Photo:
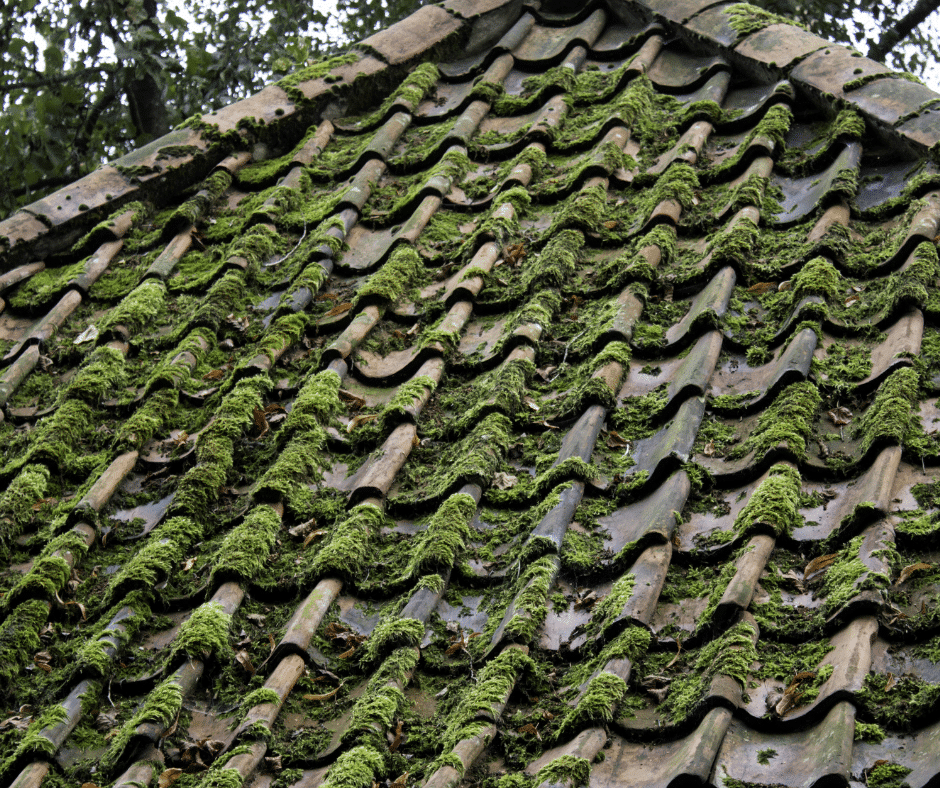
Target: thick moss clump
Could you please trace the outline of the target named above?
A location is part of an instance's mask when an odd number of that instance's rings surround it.
[[[377,300],[387,305],[392,304],[401,299],[413,282],[421,275],[423,268],[420,256],[410,245],[399,244],[382,267],[358,290],[355,298],[354,305],[366,300]]]
[[[529,642],[537,633],[547,616],[547,603],[549,591],[558,573],[559,567],[559,558],[555,555],[547,555],[530,564],[521,576],[517,586],[520,589],[513,600],[513,615],[506,625],[504,632],[507,637]]]
[[[46,491],[50,474],[48,468],[39,464],[32,464],[24,467],[10,483],[0,498],[0,557],[8,557],[13,542],[35,515],[33,507],[43,496]]]
[[[321,788],[367,788],[384,776],[386,769],[386,757],[383,752],[370,745],[360,745],[341,754],[328,772],[325,782],[321,783]]]
[[[591,767],[590,763],[586,758],[570,755],[562,755],[544,766],[537,774],[535,780],[536,785],[547,783],[553,785],[566,785],[574,788],[588,783],[590,777]]]
[[[411,578],[432,568],[441,567],[453,567],[463,552],[471,535],[469,524],[476,510],[476,504],[473,498],[465,494],[457,493],[452,495],[442,504],[429,523],[427,529],[420,534],[405,572],[405,577]]]
[[[740,512],[735,520],[733,532],[741,537],[747,534],[756,526],[767,526],[775,536],[791,535],[794,528],[801,526],[804,518],[798,513],[802,481],[800,473],[789,465],[777,464],[769,470],[769,475],[754,492],[744,509]]]
[[[425,633],[425,626],[423,622],[410,618],[389,617],[383,620],[377,625],[362,649],[362,660],[367,663],[372,663],[391,647],[407,645],[414,646],[420,643]]]
[[[16,677],[28,661],[40,648],[39,632],[46,623],[49,613],[48,603],[36,599],[22,602],[10,612],[0,626],[0,690],[0,694],[7,695],[14,686]]]
[[[803,266],[792,278],[792,296],[794,303],[807,296],[814,295],[819,295],[829,300],[834,300],[838,298],[841,287],[841,277],[838,271],[830,261],[822,257],[817,257],[806,262]]]
[[[824,611],[827,616],[836,612],[858,594],[866,590],[879,590],[887,588],[890,584],[890,578],[883,574],[872,571],[864,564],[860,557],[860,550],[865,536],[859,535],[850,541],[838,554],[833,563],[826,568],[821,594],[825,599]]]
[[[111,310],[107,314],[99,327],[100,334],[104,334],[115,326],[122,325],[134,333],[140,332],[153,322],[156,317],[163,311],[167,295],[166,286],[158,280],[150,279],[139,285]]]
[[[751,624],[742,622],[729,629],[725,634],[702,647],[690,672],[675,679],[661,708],[668,713],[675,724],[680,724],[692,715],[704,699],[713,678],[718,675],[724,675],[734,679],[744,690],[751,664],[757,660],[757,653],[752,641],[755,631]]]
[[[441,738],[443,752],[447,753],[455,747],[459,741],[473,737],[490,724],[496,707],[506,701],[522,674],[535,667],[534,661],[525,653],[517,648],[506,648],[496,657],[488,661],[479,673],[476,682],[465,689],[459,701],[447,718],[446,726]]]
[[[903,368],[892,373],[882,384],[871,406],[864,412],[855,429],[855,435],[861,438],[862,451],[865,452],[877,442],[906,443],[908,438],[916,440],[922,433],[917,415],[919,408],[919,381],[917,372],[912,368]]]
[[[107,346],[95,348],[92,354],[62,390],[62,399],[77,398],[98,405],[105,397],[113,397],[123,390],[127,380],[125,355],[118,350]]]
[[[371,545],[383,526],[389,524],[389,520],[379,508],[369,504],[360,504],[351,510],[347,516],[333,528],[328,541],[320,550],[314,561],[315,570],[320,576],[332,573],[358,578],[374,556]]]
[[[822,400],[816,387],[808,382],[793,383],[781,391],[776,400],[761,415],[756,426],[749,437],[729,453],[730,458],[742,457],[752,452],[756,454],[755,460],[759,460],[770,451],[783,444],[801,460],[805,459],[807,450],[807,442],[812,432],[812,426],[818,408]]]
[[[164,430],[169,416],[174,412],[179,403],[179,392],[174,389],[165,389],[153,393],[132,415],[121,424],[115,438],[115,445],[123,449],[132,450],[137,450]]]
[[[245,581],[257,577],[262,571],[275,542],[281,523],[280,517],[270,506],[260,505],[251,510],[241,524],[229,531],[222,543],[213,568],[212,581],[215,582],[220,577]]]
[[[182,706],[182,690],[173,676],[155,688],[148,694],[141,708],[120,730],[114,738],[107,752],[101,759],[101,764],[106,773],[112,771],[121,762],[124,752],[139,726],[145,723],[153,723],[167,729],[179,713]]]
[[[232,652],[228,637],[231,624],[231,616],[224,611],[221,604],[210,601],[197,608],[181,626],[170,652],[169,662],[172,664],[178,655],[185,655],[192,659],[208,660],[214,658],[224,658]]]

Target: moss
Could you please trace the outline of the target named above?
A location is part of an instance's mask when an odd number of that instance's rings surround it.
[[[622,403],[611,415],[611,423],[625,439],[636,440],[647,437],[656,431],[656,417],[668,403],[665,385],[661,385],[644,396],[625,398]]]
[[[280,695],[274,690],[266,687],[260,687],[247,694],[241,704],[246,711],[260,705],[269,704],[279,705],[281,701]]]
[[[228,637],[231,624],[231,616],[225,612],[220,603],[210,601],[197,608],[181,626],[171,648],[169,662],[173,663],[179,655],[185,655],[192,659],[208,660],[213,658],[222,659],[228,656],[232,651]]]
[[[735,153],[708,171],[709,180],[713,181],[738,166],[752,142],[758,139],[768,139],[773,146],[775,153],[788,150],[785,138],[793,121],[793,112],[786,103],[780,103],[771,107],[739,144]]]
[[[188,225],[195,225],[204,215],[207,210],[225,191],[231,185],[232,175],[227,170],[219,168],[212,173],[203,183],[200,191],[177,208],[172,215],[168,223],[168,227],[176,227]]]
[[[27,574],[18,581],[4,599],[5,607],[26,596],[39,596],[51,599],[63,589],[71,576],[71,567],[60,555],[45,555],[35,560]],[[87,547],[82,543],[81,556],[87,551]]]
[[[745,217],[721,230],[711,245],[712,262],[716,264],[725,263],[744,266],[750,258],[756,242],[760,234],[757,224],[751,218]]]
[[[106,396],[113,397],[123,389],[127,382],[125,355],[118,350],[107,346],[103,346],[95,349],[91,355],[61,391],[61,399],[78,398],[96,404],[100,403]]]
[[[586,758],[570,755],[562,755],[550,762],[540,769],[535,779],[536,784],[540,785],[544,783],[559,785],[568,785],[572,788],[589,783],[591,768],[590,762]]]
[[[809,295],[820,295],[829,300],[837,300],[842,286],[840,273],[830,261],[822,257],[817,257],[808,261],[792,278],[792,298],[794,303]]]
[[[477,422],[485,413],[498,411],[512,418],[524,412],[524,398],[528,393],[528,387],[535,370],[534,364],[526,359],[516,359],[505,363],[495,370],[479,380],[479,385],[473,386],[475,399],[463,414],[458,414],[453,430],[457,434],[463,433],[471,425]]]
[[[139,726],[145,723],[153,723],[165,728],[169,727],[181,710],[183,694],[180,686],[176,681],[175,677],[171,677],[154,688],[147,696],[141,708],[122,727],[112,740],[107,752],[101,759],[101,765],[106,773],[112,771],[120,762],[127,747]]]
[[[591,622],[591,629],[602,633],[619,618],[625,606],[632,596],[636,581],[635,575],[629,573],[620,577],[614,584],[609,593],[594,609]]]
[[[401,299],[413,281],[419,277],[423,270],[420,256],[411,246],[399,243],[386,262],[357,292],[354,302],[354,306],[365,300],[377,300],[391,305]]]
[[[516,648],[506,648],[497,656],[487,662],[479,672],[475,684],[470,684],[463,692],[453,710],[446,718],[446,726],[440,737],[444,753],[451,750],[461,741],[476,735],[495,716],[494,709],[506,701],[522,674],[535,668],[535,663],[527,654]]]
[[[863,742],[869,744],[879,744],[884,741],[886,734],[880,725],[872,723],[865,723],[856,721],[855,725],[854,740]]]
[[[54,757],[57,747],[52,741],[41,734],[49,729],[68,721],[68,712],[62,705],[55,705],[48,708],[34,721],[30,724],[14,751],[0,762],[0,776],[6,776],[10,768],[25,756],[42,759]]]
[[[759,764],[764,765],[768,765],[772,759],[778,755],[777,751],[772,748],[767,748],[758,751],[756,759]]]
[[[334,763],[327,774],[326,780],[321,784],[324,788],[368,788],[379,778],[383,777],[386,771],[386,757],[381,751],[370,745],[359,745],[341,754]]]
[[[756,661],[757,654],[752,641],[755,631],[752,625],[742,621],[700,649],[691,672],[678,677],[673,681],[668,695],[661,707],[677,725],[692,715],[704,699],[714,676],[724,675],[734,679],[743,689],[752,663]]]
[[[316,556],[314,563],[315,570],[322,575],[334,572],[356,578],[363,572],[373,556],[372,543],[382,527],[388,524],[388,520],[381,510],[371,504],[360,504],[352,509],[346,517],[332,529],[329,540],[320,550]]]
[[[798,26],[793,20],[769,12],[748,3],[738,3],[724,9],[730,25],[734,31],[738,33],[739,39],[775,24],[782,24],[794,26]]]
[[[308,105],[310,101],[299,88],[300,84],[320,79],[329,78],[331,71],[357,62],[360,56],[351,52],[320,60],[312,64],[298,70],[278,81],[277,86],[284,90],[295,104],[302,106]]]
[[[802,478],[799,471],[786,464],[776,464],[769,471],[768,476],[756,489],[748,502],[735,519],[733,533],[739,537],[747,536],[756,526],[764,526],[770,529],[774,536],[791,535],[793,530],[803,524],[803,518],[799,511]]]
[[[386,650],[391,646],[410,645],[417,645],[423,638],[425,631],[425,624],[413,618],[403,618],[393,617],[381,620],[362,648],[362,657],[365,662],[374,662]]]
[[[531,640],[537,634],[546,617],[549,591],[558,573],[559,561],[557,556],[547,555],[533,562],[526,567],[517,584],[518,590],[512,603],[513,613],[504,630],[505,636],[525,641]]]
[[[883,441],[894,443],[903,443],[921,432],[919,420],[917,416],[919,401],[918,396],[919,382],[917,372],[911,368],[902,368],[891,374],[881,385],[874,401],[858,421],[854,431],[855,435],[861,438],[861,447],[863,452],[867,452],[876,442]]]
[[[864,536],[860,535],[851,540],[839,553],[834,562],[826,568],[821,595],[825,596],[824,612],[828,617],[846,605],[853,597],[865,590],[874,590],[887,588],[890,584],[890,578],[885,575],[871,571],[862,561],[859,555]]]
[[[143,202],[131,202],[114,211],[109,217],[96,225],[72,246],[71,253],[78,254],[82,252],[93,243],[101,243],[103,239],[111,239],[115,237],[114,228],[115,220],[128,212],[132,212],[131,225],[135,224],[150,212],[148,208]]]
[[[190,388],[194,382],[191,377],[192,372],[202,364],[208,351],[215,345],[216,339],[213,333],[203,328],[197,328],[192,331],[170,352],[163,355],[148,380],[146,388],[148,392],[166,386],[173,388]],[[200,379],[199,386],[204,383]],[[192,364],[188,356],[192,357]]]
[[[569,731],[590,723],[608,723],[613,720],[616,709],[628,694],[629,688],[623,679],[610,673],[602,672],[591,680],[576,708],[569,712],[562,724],[562,730]]]
[[[253,508],[238,526],[230,530],[223,541],[213,567],[212,578],[213,583],[220,578],[246,580],[257,577],[264,567],[275,542],[281,523],[280,517],[270,506],[261,505]]]
[[[150,279],[140,284],[113,309],[106,314],[99,327],[99,333],[103,335],[112,328],[119,325],[123,325],[133,333],[142,332],[164,310],[166,298],[166,286],[158,280]]]
[[[14,681],[33,654],[39,650],[41,645],[39,633],[48,620],[49,610],[48,604],[40,600],[32,599],[17,605],[6,617],[0,626],[0,688],[0,694],[7,695],[14,686]]]
[[[46,492],[50,474],[48,468],[39,464],[32,464],[24,467],[9,484],[0,498],[0,555],[8,557],[16,538],[35,515],[34,507]]]
[[[4,470],[6,474],[17,470],[32,460],[44,459],[55,463],[61,470],[74,473],[89,472],[94,468],[101,464],[101,458],[86,453],[88,445],[92,445],[92,430],[95,423],[92,409],[87,405],[75,400],[67,400],[54,413],[39,420],[32,435],[27,452],[15,460],[11,460]]]
[[[547,287],[558,288],[571,277],[577,269],[584,242],[584,235],[576,230],[565,230],[551,235],[550,240],[534,262],[527,268],[523,281],[523,285],[527,292],[534,292],[539,289]]]
[[[866,781],[867,788],[910,788],[908,783],[903,779],[913,771],[909,768],[896,763],[879,760],[867,774]]]
[[[424,62],[414,68],[392,94],[385,99],[379,109],[365,116],[344,118],[344,123],[349,124],[353,123],[361,129],[370,128],[383,120],[393,105],[404,104],[414,110],[428,94],[437,82],[440,76],[437,68],[433,63]]]
[[[866,716],[877,723],[894,730],[908,731],[935,718],[937,705],[940,700],[940,685],[932,684],[909,675],[897,678],[889,673],[869,673],[865,678],[863,686],[855,695]]]
[[[776,400],[761,415],[751,434],[738,446],[732,449],[728,456],[732,458],[742,457],[755,451],[757,461],[782,443],[801,460],[805,459],[807,450],[806,446],[821,398],[815,386],[808,382],[793,383],[781,391]]]
[[[404,575],[410,578],[432,567],[453,567],[463,552],[471,535],[469,524],[476,510],[476,503],[470,495],[455,493],[444,502],[432,518],[426,530],[420,534]]]
[[[242,308],[247,296],[244,273],[239,270],[229,270],[213,284],[188,322],[180,321],[178,332],[180,335],[196,326],[206,326],[217,332],[223,321],[231,314],[236,313]]]

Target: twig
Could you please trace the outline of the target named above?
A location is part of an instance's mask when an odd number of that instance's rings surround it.
[[[272,262],[266,263],[266,267],[276,266],[284,261],[294,253],[306,237],[307,231],[307,225],[305,221],[304,226],[303,234],[293,248],[282,257],[279,259]]]

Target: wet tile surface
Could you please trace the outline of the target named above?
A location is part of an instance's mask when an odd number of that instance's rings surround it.
[[[161,205],[127,204],[70,250],[0,270],[0,559],[0,777],[9,784],[294,786],[555,786],[696,783],[813,786],[825,781],[919,786],[936,783],[940,487],[938,192],[935,165],[892,154],[851,107],[823,115],[799,91],[853,64],[812,54],[787,81],[760,83],[716,52],[690,51],[646,19],[620,19],[598,2],[569,17],[524,8],[489,52],[417,67],[388,101],[296,131],[264,160],[239,152]],[[776,25],[743,40],[737,54],[781,65],[819,49],[800,32],[776,37]],[[433,41],[382,33],[375,48],[407,60],[449,35],[457,17],[433,8]],[[656,12],[728,38],[726,9],[692,2]],[[912,88],[881,78],[849,91],[873,103],[889,81],[892,101],[877,110],[893,123]]]

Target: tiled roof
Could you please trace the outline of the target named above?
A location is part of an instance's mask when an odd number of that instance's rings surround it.
[[[0,270],[0,479],[0,780],[11,785],[432,787],[768,785],[866,784],[875,788],[936,785],[940,670],[937,564],[940,358],[936,93],[750,6],[664,0],[592,2],[573,15],[509,0],[446,0],[228,110],[203,118],[0,222],[5,258]]]

